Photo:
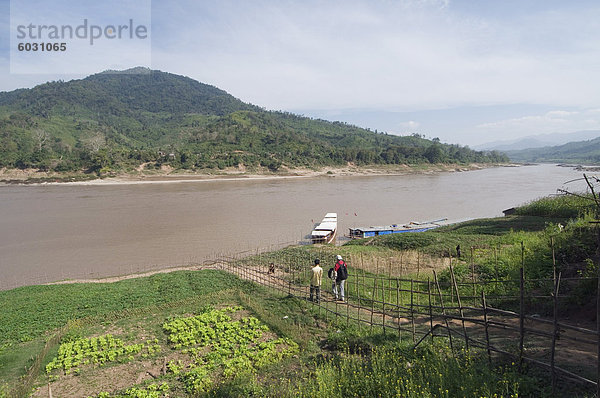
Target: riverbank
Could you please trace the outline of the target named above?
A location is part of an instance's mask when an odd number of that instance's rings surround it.
[[[432,174],[450,172],[462,172],[493,167],[514,167],[520,165],[514,164],[487,164],[473,163],[468,165],[458,164],[406,165],[381,165],[359,166],[349,164],[344,167],[324,167],[319,169],[301,168],[283,168],[278,172],[271,172],[265,168],[250,170],[243,168],[229,168],[219,171],[207,171],[175,170],[166,166],[158,170],[148,170],[141,168],[133,172],[115,173],[102,176],[80,172],[76,173],[63,173],[49,172],[32,169],[0,169],[0,184],[22,184],[26,185],[37,184],[100,185],[137,184],[195,182],[220,180],[225,181],[236,181],[252,179],[258,180],[319,177],[386,175]]]

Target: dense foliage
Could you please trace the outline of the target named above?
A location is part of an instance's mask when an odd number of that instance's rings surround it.
[[[185,77],[157,71],[135,69],[118,73],[100,73],[81,80],[50,82],[33,88],[0,93],[0,167],[25,168],[39,168],[43,170],[68,171],[84,170],[97,173],[128,169],[144,164],[150,167],[159,167],[164,164],[183,169],[220,169],[233,166],[264,167],[276,172],[280,167],[342,165],[351,162],[358,164],[390,164],[496,162],[508,161],[507,157],[497,152],[477,152],[463,146],[442,144],[436,139],[430,141],[418,135],[403,137],[374,132],[343,123],[312,119],[283,112],[272,112],[244,103],[223,91]]]

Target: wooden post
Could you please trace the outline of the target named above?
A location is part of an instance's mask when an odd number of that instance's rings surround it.
[[[452,307],[454,304],[454,291],[451,285],[450,290],[451,301]],[[449,256],[449,267],[451,270],[452,266],[452,260],[453,258],[450,249],[448,250]]]
[[[555,284],[557,275],[556,274],[556,261],[555,254],[554,241],[554,237],[551,237],[550,240],[552,253],[553,269],[553,280]]]
[[[474,250],[473,246],[470,247],[471,259],[471,277],[472,281],[473,297],[473,305],[475,308],[477,299],[476,297],[477,293],[476,292],[475,278],[474,263]]]
[[[484,324],[487,351],[488,355],[488,358],[490,365],[492,364],[491,353],[489,335],[488,327],[487,308],[485,297],[485,293],[483,289],[481,292],[481,297],[483,310]]]
[[[416,341],[416,338],[415,333],[416,335],[415,325],[413,301],[414,291],[413,279],[411,279],[410,282],[410,309],[411,319],[412,331],[413,345]]]
[[[356,294],[358,303],[357,318],[358,328],[360,333],[361,325],[360,319],[361,311],[361,301],[359,289],[359,284],[360,280],[359,278],[358,271],[357,269],[356,286]]]
[[[336,297],[335,302],[335,312],[336,322],[338,318],[338,305],[339,301]],[[338,289],[337,285],[336,288],[337,289]]]
[[[385,328],[386,316],[385,309],[386,297],[385,292],[386,288],[385,287],[385,279],[382,284],[382,306],[383,318],[382,322],[383,326],[383,332],[384,336],[386,332]]]
[[[498,266],[498,257],[497,248],[495,245],[494,249],[495,265],[497,269]]]
[[[349,323],[349,318],[350,320],[349,313],[349,309],[350,307],[348,299],[349,294],[347,294],[346,299],[345,305],[346,307],[346,326],[348,329]]]
[[[431,284],[429,276],[427,281],[428,285],[428,294],[429,310],[430,326],[430,330],[431,340],[433,344],[434,335],[433,324],[433,312],[432,308],[431,291]]]
[[[398,333],[399,341],[401,342],[401,331],[400,312],[399,298],[400,294],[400,285],[399,278],[396,278],[396,297],[397,315]]]
[[[600,272],[598,277],[597,300],[597,315],[596,313],[597,321],[597,397],[600,397]]]
[[[553,296],[553,333],[551,351],[551,363],[552,387],[553,395],[556,395],[556,384],[557,378],[555,366],[555,353],[556,341],[559,336],[558,317],[558,298],[560,283],[561,275],[559,272],[558,278],[555,282]]]
[[[399,275],[401,278],[403,274],[402,272],[403,260],[403,256],[404,252],[402,250],[400,253],[400,258],[399,271]]]
[[[435,270],[433,270],[434,275],[434,279],[439,295],[440,301],[440,305],[442,309],[442,315],[444,319],[448,333],[450,346],[452,351],[453,352],[454,352],[453,348],[452,335],[450,331],[449,323],[445,313],[445,310],[443,302],[443,298],[441,290],[438,279],[437,278],[437,274]]]
[[[522,267],[520,269],[520,311],[519,315],[520,319],[519,324],[520,337],[519,344],[519,369],[521,370],[523,362],[524,348],[524,337],[525,333],[524,322],[525,317],[524,316],[524,271]]]
[[[373,283],[372,299],[370,323],[370,327],[371,333],[373,330],[373,319],[374,313],[375,299],[375,295],[377,279],[377,275],[374,276]]]
[[[451,265],[450,267],[451,277],[454,287],[456,291],[457,302],[459,307],[459,311],[461,319],[463,331],[465,337],[466,349],[469,350],[469,339],[467,334],[467,330],[465,324],[464,318],[464,314],[461,302],[455,275],[453,271],[453,267]]]
[[[420,251],[417,250],[417,278],[419,277],[420,269]]]

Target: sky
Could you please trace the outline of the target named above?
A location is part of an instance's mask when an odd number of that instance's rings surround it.
[[[445,142],[471,146],[532,135],[600,129],[600,1],[514,0],[218,0],[129,0],[83,1],[0,0],[0,92],[33,86],[51,80],[80,78],[104,70],[143,66],[190,77],[222,89],[243,100],[268,109],[289,111],[311,117],[343,121],[391,134],[403,135],[416,133]],[[85,40],[71,41],[65,54],[18,53],[17,43],[36,40],[16,38],[17,23],[80,25],[84,19],[103,28],[130,19],[149,28],[144,40],[109,40],[101,37],[91,46]]]

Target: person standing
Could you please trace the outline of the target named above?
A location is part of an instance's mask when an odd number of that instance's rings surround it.
[[[310,301],[314,301],[313,298],[316,298],[316,302],[319,303],[320,301],[320,294],[322,279],[323,270],[320,265],[320,260],[315,258],[314,262],[314,266],[312,269],[311,279],[310,286]]]
[[[348,275],[346,263],[343,260],[341,255],[337,255],[336,258],[337,260],[334,269],[334,273],[335,277],[333,285],[334,294],[336,299],[341,299],[341,301],[345,301],[345,292],[344,285]],[[337,285],[339,287],[340,293],[338,297]]]

